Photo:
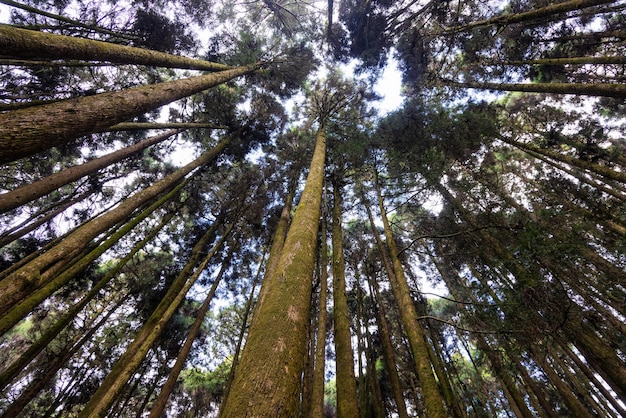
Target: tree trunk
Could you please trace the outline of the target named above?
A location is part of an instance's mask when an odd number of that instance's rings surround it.
[[[171,370],[166,381],[162,387],[158,397],[153,405],[148,418],[158,418],[162,416],[164,410],[170,395],[176,384],[179,376],[184,366],[193,344],[199,332],[211,302],[217,290],[217,288],[227,268],[227,264],[223,263],[221,268],[210,289],[203,303],[196,313],[196,318],[190,330]]]
[[[50,279],[37,288],[29,289],[30,293],[26,294],[17,304],[2,315],[2,322],[0,325],[0,336],[32,311],[32,309],[42,302],[80,273],[92,262],[114,245],[126,234],[158,208],[179,192],[186,183],[186,181],[184,181],[176,187],[133,218],[127,223],[119,228],[107,239],[102,244],[97,246],[86,254],[73,261],[70,267],[60,272],[56,271],[49,275]],[[62,241],[60,246],[66,241]]]
[[[618,84],[562,83],[501,83],[479,82],[457,82],[450,80],[442,80],[443,83],[452,87],[469,88],[485,90],[510,91],[556,94],[566,94],[588,96],[594,96],[620,98],[626,98],[626,85],[622,84]]]
[[[321,221],[321,244],[319,261],[320,267],[320,285],[318,307],[317,332],[315,350],[314,370],[313,385],[311,399],[311,410],[309,414],[309,418],[322,418],[324,414],[324,391],[325,369],[326,347],[326,335],[327,331],[326,326],[327,318],[328,264],[327,239],[325,214],[323,214]]]
[[[63,313],[62,317],[57,320],[54,325],[47,329],[17,360],[12,363],[4,370],[0,376],[0,390],[4,389],[7,384],[12,380],[75,318],[75,317],[100,291],[110,280],[116,276],[119,272],[134,256],[138,252],[149,242],[153,239],[162,228],[173,218],[173,214],[167,214],[157,227],[153,228],[147,236],[134,246],[132,250],[109,271],[106,274],[103,278],[99,280],[79,302],[71,307]]]
[[[135,144],[98,158],[89,161],[83,164],[67,168],[51,175],[0,195],[0,214],[20,206],[35,199],[43,196],[71,182],[93,173],[100,169],[122,160],[141,151],[150,146],[163,141],[183,131],[181,130],[171,130],[162,134],[145,139]]]
[[[287,236],[275,271],[270,278],[273,287],[265,293],[265,298],[252,325],[232,387],[222,412],[222,417],[238,418],[260,416],[292,418],[298,414],[300,397],[300,380],[304,365],[303,361],[307,346],[312,283],[316,252],[325,161],[326,138],[322,126],[317,133],[315,150],[305,188]]]
[[[342,190],[340,181],[333,181],[332,241],[333,259],[332,266],[333,278],[334,326],[336,361],[337,411],[338,418],[347,418],[359,416],[358,407],[353,352],[351,344],[350,321],[346,292],[345,265],[343,251],[342,210]]]
[[[117,207],[84,224],[66,236],[64,240],[57,245],[38,257],[7,276],[0,283],[0,313],[3,314],[18,303],[25,297],[46,284],[53,279],[56,273],[52,267],[60,261],[70,259],[80,252],[83,247],[98,235],[130,216],[134,211],[174,185],[190,172],[216,158],[230,141],[232,137],[227,137],[212,149],[204,153],[197,159],[183,167],[151,186],[127,199]]]
[[[5,56],[22,59],[56,59],[60,60],[75,59],[90,61],[105,61],[118,64],[129,64],[212,71],[221,71],[233,68],[226,65],[164,53],[162,52],[99,41],[17,28],[9,25],[0,25],[0,48]]]
[[[174,281],[159,304],[138,333],[133,341],[128,347],[79,415],[80,418],[105,417],[109,408],[128,380],[142,361],[154,342],[162,332],[189,290],[206,267],[211,259],[221,247],[233,227],[234,223],[230,225],[219,240],[208,253],[195,271],[193,271],[210,239],[212,238],[217,227],[217,221],[205,233],[192,249],[192,253],[185,266]]]
[[[448,416],[445,408],[443,399],[433,372],[424,335],[424,330],[418,319],[417,313],[410,294],[410,290],[406,280],[401,262],[398,256],[398,251],[385,210],[378,180],[375,173],[375,186],[387,243],[394,273],[390,278],[391,288],[397,303],[414,358],[416,368],[424,397],[426,412],[429,418],[444,418]]]
[[[533,10],[514,14],[507,14],[483,20],[473,22],[469,24],[446,29],[443,33],[456,33],[470,30],[478,27],[495,26],[505,26],[517,23],[531,21],[569,12],[580,9],[614,2],[616,0],[569,0],[553,4]]]
[[[122,122],[104,129],[101,132],[128,131],[133,131],[155,129],[229,129],[225,126],[221,126],[209,123],[189,122],[159,123],[155,122]]]
[[[399,418],[408,418],[408,414],[396,365],[396,357],[391,340],[391,334],[387,320],[385,311],[377,284],[372,277],[368,277],[370,288],[376,303],[376,319],[387,370],[393,395],[398,411]],[[374,227],[372,220],[370,210],[370,224]]]
[[[252,72],[259,68],[258,63],[220,72],[162,83],[131,88],[124,90],[65,100],[47,105],[33,107],[0,114],[0,164],[16,160],[70,141],[84,135],[98,131],[177,100],[205,90],[235,78]]]

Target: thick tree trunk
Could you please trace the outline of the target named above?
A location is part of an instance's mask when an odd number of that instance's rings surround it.
[[[163,141],[182,131],[183,130],[172,130],[153,137],[147,138],[137,143],[99,158],[94,159],[80,165],[71,167],[3,194],[0,194],[0,212],[1,214],[47,194],[71,182],[93,173],[100,169],[122,160],[141,151],[150,146]]]
[[[210,74],[151,85],[147,85],[124,90],[65,100],[47,105],[33,107],[0,114],[0,164],[16,160],[70,141],[84,135],[101,130],[172,102],[218,85],[237,77],[250,73],[260,67],[255,64]]]
[[[209,228],[192,249],[192,253],[185,266],[174,281],[159,304],[138,333],[135,338],[118,361],[79,415],[80,418],[105,417],[109,408],[135,370],[141,363],[154,342],[161,333],[194,283],[207,266],[209,262],[223,244],[234,224],[230,225],[219,240],[208,253],[198,267],[194,270],[203,253],[206,246],[213,237],[219,222],[215,222],[213,226]]]
[[[359,413],[354,366],[353,350],[351,344],[350,321],[346,292],[345,265],[343,251],[342,210],[342,193],[340,181],[333,181],[332,241],[333,259],[332,265],[333,281],[334,326],[336,361],[337,407],[337,418],[344,418],[357,417]]]
[[[56,274],[54,267],[59,261],[71,259],[80,252],[83,247],[97,236],[131,215],[134,211],[179,182],[187,174],[217,157],[230,141],[231,137],[227,137],[212,149],[204,153],[197,159],[144,190],[130,197],[118,206],[81,226],[66,236],[64,240],[38,257],[7,276],[0,283],[0,312],[4,313],[14,306],[27,296],[46,284],[54,278]]]
[[[61,60],[74,59],[90,61],[105,61],[118,64],[128,64],[154,66],[211,71],[219,71],[231,69],[232,67],[222,64],[164,53],[162,52],[99,41],[22,29],[7,25],[0,25],[0,48],[4,56],[22,59],[57,59]]]
[[[284,244],[278,264],[271,280],[274,286],[266,292],[264,301],[252,325],[232,387],[222,412],[222,417],[240,418],[261,416],[290,418],[298,415],[300,397],[300,381],[304,366],[303,361],[307,348],[312,282],[316,254],[322,190],[324,175],[326,141],[323,127],[318,130],[315,149],[306,185]]]
[[[290,183],[283,207],[274,234],[271,246],[259,295],[256,302],[250,326],[254,326],[259,311],[261,311],[264,303],[266,294],[276,286],[275,280],[276,280],[275,272],[285,240],[290,223],[292,206],[297,184],[293,179]]]

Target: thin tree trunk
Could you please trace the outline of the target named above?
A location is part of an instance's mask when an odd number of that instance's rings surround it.
[[[324,391],[325,369],[326,347],[326,335],[327,331],[326,326],[327,319],[328,261],[327,236],[325,214],[322,214],[321,225],[321,253],[319,258],[320,268],[320,285],[318,307],[317,332],[315,350],[314,372],[312,394],[310,418],[322,418],[324,413]]]
[[[343,250],[342,213],[342,193],[340,181],[335,180],[333,184],[332,238],[333,260],[332,264],[333,276],[334,329],[335,340],[337,396],[337,418],[351,418],[359,415],[354,367],[353,349],[351,344],[350,321],[346,292],[345,266]]]
[[[513,140],[502,135],[498,135],[498,139],[523,151],[531,151],[535,153],[540,154],[553,159],[578,168],[590,171],[611,180],[626,184],[626,174],[612,170],[610,168],[586,161],[550,150],[541,148],[537,146]]]
[[[247,342],[242,353],[242,358],[228,398],[225,402],[222,417],[241,418],[255,416],[266,416],[292,418],[298,413],[300,398],[300,380],[303,369],[303,361],[307,346],[312,283],[316,252],[325,161],[326,137],[322,126],[317,133],[315,149],[305,187],[297,210],[285,241],[278,264],[271,280],[273,287],[266,292],[265,299],[249,331]]]
[[[162,387],[161,391],[150,412],[149,418],[158,418],[162,416],[164,410],[170,395],[176,384],[179,376],[184,366],[194,341],[198,335],[207,312],[227,267],[224,262],[203,303],[196,313],[196,318],[190,330],[171,370],[166,381]]]
[[[536,9],[515,14],[507,14],[483,20],[473,22],[466,25],[448,28],[442,33],[456,33],[470,30],[478,27],[499,26],[505,26],[518,23],[536,20],[577,10],[584,8],[591,7],[614,2],[616,0],[571,0],[553,4]]]
[[[58,371],[93,335],[128,298],[128,294],[119,300],[112,309],[105,315],[68,350],[66,350],[60,355],[47,363],[45,369],[36,375],[35,379],[31,382],[15,401],[6,409],[0,418],[12,418],[18,415],[35,397],[41,390],[47,386],[49,381]]]
[[[0,313],[3,314],[33,292],[33,289],[38,289],[45,285],[55,277],[56,273],[53,266],[60,261],[70,259],[80,252],[85,245],[100,234],[128,217],[139,207],[145,204],[180,181],[185,176],[197,168],[215,159],[233,138],[229,136],[213,148],[200,156],[200,157],[151,186],[127,199],[117,207],[84,224],[66,236],[64,240],[46,252],[7,276],[0,283]]]
[[[518,61],[514,61],[492,62],[496,65],[512,65],[516,66],[531,65],[585,65],[590,64],[594,65],[613,64],[626,64],[626,57],[622,56],[601,56],[599,57],[577,57],[555,58],[547,58],[531,60]]]
[[[390,278],[391,287],[395,297],[409,341],[425,402],[425,407],[429,418],[444,418],[448,416],[445,408],[443,399],[433,372],[424,335],[424,330],[418,319],[417,314],[404,273],[396,245],[386,213],[376,173],[375,174],[375,186],[380,210],[386,237],[387,245],[394,273]]]
[[[152,145],[159,143],[183,131],[181,130],[171,130],[162,134],[145,139],[137,143],[122,149],[79,165],[68,168],[41,179],[20,187],[9,192],[0,195],[0,214],[20,206],[35,199],[43,196],[71,182],[93,173],[101,169],[137,153]]]
[[[192,273],[206,246],[214,234],[216,228],[211,226],[195,245],[187,263],[174,281],[161,301],[124,353],[116,363],[114,367],[79,415],[80,418],[92,417],[102,417],[106,416],[108,409],[123,388],[128,380],[142,361],[154,342],[164,329],[166,324],[171,318],[186,295],[215,254],[221,247],[234,225],[233,222],[209,252],[196,270]]]
[[[235,78],[252,72],[259,68],[259,63],[210,74],[156,84],[141,86],[115,92],[111,92],[65,100],[47,105],[33,107],[0,114],[0,164],[16,160],[70,141],[84,135],[98,131],[177,100],[205,90]]]
[[[173,214],[168,214],[163,219],[159,225],[152,229],[148,235],[133,247],[133,249],[121,260],[101,279],[90,290],[79,302],[71,307],[63,313],[62,317],[57,320],[53,326],[48,329],[16,360],[7,367],[0,375],[0,391],[12,380],[53,340],[97,294],[104,288],[134,256],[138,252],[149,242],[153,239],[162,228],[173,218]]]
[[[105,61],[118,64],[129,64],[212,71],[230,70],[232,67],[225,65],[197,59],[174,55],[148,49],[132,47],[100,41],[22,29],[8,25],[0,25],[0,48],[5,56],[22,59],[74,59],[90,61]]]
[[[84,270],[87,266],[115,244],[126,234],[158,208],[179,192],[186,183],[184,180],[176,187],[133,218],[123,226],[118,229],[103,243],[82,256],[69,267],[61,272],[54,272],[54,274],[60,273],[55,276],[51,274],[50,279],[31,289],[24,289],[27,291],[22,293],[23,297],[13,306],[6,311],[2,313],[0,327],[0,335],[7,331],[14,325],[26,316],[34,308]],[[69,236],[58,245],[64,245],[70,238]],[[1,285],[12,276],[9,276],[0,283]],[[20,273],[21,269],[13,274]],[[54,252],[54,248],[50,250]]]
[[[155,129],[227,129],[228,127],[209,123],[189,122],[158,123],[158,122],[123,122],[109,127],[102,130],[102,132],[127,131],[133,131]]]
[[[621,98],[626,98],[626,84],[619,84],[563,83],[501,83],[479,82],[457,82],[450,80],[441,80],[444,84],[452,87],[469,88],[484,90],[513,91],[537,93],[560,94],[564,94]]]
[[[370,288],[376,303],[376,316],[378,328],[378,332],[380,337],[382,347],[393,395],[398,411],[399,418],[408,418],[408,414],[397,369],[396,361],[396,357],[391,340],[391,334],[388,322],[387,323],[386,313],[378,287],[378,285],[373,278],[368,276]],[[372,220],[370,217],[370,224],[374,227]],[[369,214],[371,217],[371,210]]]

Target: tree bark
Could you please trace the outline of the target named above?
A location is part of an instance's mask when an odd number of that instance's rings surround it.
[[[255,322],[251,325],[248,337],[234,381],[222,412],[222,417],[238,418],[264,416],[291,418],[298,415],[300,396],[300,379],[304,366],[303,362],[307,347],[312,282],[317,244],[321,200],[324,175],[326,140],[324,131],[322,127],[318,130],[315,149],[305,187],[301,199],[285,241],[278,264],[271,280],[274,286],[268,290]]]
[[[13,161],[68,142],[81,136],[101,130],[164,105],[223,83],[232,79],[252,72],[259,68],[259,64],[255,64],[209,74],[157,84],[141,86],[115,92],[110,92],[60,101],[55,103],[0,114],[0,164]]]
[[[324,413],[324,391],[325,369],[326,347],[326,335],[327,331],[326,327],[327,317],[328,265],[328,256],[325,215],[323,213],[321,221],[321,244],[319,261],[320,267],[320,285],[318,307],[317,332],[315,350],[314,370],[311,406],[311,410],[309,414],[309,418],[322,418]]]
[[[390,278],[391,287],[398,306],[413,355],[418,376],[424,397],[426,411],[429,418],[444,418],[448,416],[441,393],[434,375],[426,344],[424,330],[418,319],[417,313],[411,297],[410,291],[398,253],[396,245],[386,213],[376,173],[375,175],[375,186],[389,253],[394,273]]]
[[[137,143],[99,158],[91,160],[83,164],[71,167],[3,194],[0,194],[0,214],[20,206],[35,199],[43,196],[71,182],[93,173],[100,169],[122,160],[150,146],[163,141],[183,131],[181,130],[171,130],[162,134],[145,139]]]
[[[570,0],[553,4],[533,10],[515,14],[509,14],[498,16],[488,19],[473,22],[469,24],[445,29],[444,34],[455,33],[466,31],[479,27],[494,26],[494,25],[503,26],[545,18],[551,16],[585,8],[614,2],[616,0]]]
[[[221,268],[202,304],[196,314],[196,318],[191,328],[188,333],[184,343],[179,352],[174,365],[171,370],[166,381],[162,387],[158,397],[154,403],[150,412],[149,418],[158,418],[162,416],[164,410],[170,395],[176,384],[179,376],[184,366],[195,339],[199,332],[211,302],[215,294],[223,276],[226,270],[227,264],[223,263]]]
[[[332,241],[333,259],[332,265],[333,279],[334,326],[336,361],[337,411],[337,418],[359,417],[359,410],[354,369],[353,349],[351,344],[350,321],[346,292],[345,265],[343,251],[342,210],[342,199],[341,180],[333,181]]]
[[[134,246],[132,250],[123,258],[101,279],[96,283],[82,299],[63,313],[62,317],[57,320],[54,325],[46,330],[17,360],[12,363],[4,370],[0,376],[0,390],[4,389],[7,384],[12,380],[63,330],[88,303],[104,288],[134,256],[139,251],[149,242],[153,239],[160,230],[174,217],[170,214],[164,217],[160,224],[151,231],[147,236]]]
[[[468,88],[487,90],[528,92],[535,93],[564,94],[621,98],[626,98],[626,85],[620,84],[561,83],[501,83],[479,82],[457,82],[450,80],[442,80],[443,84],[453,87]]]
[[[184,267],[172,284],[165,295],[124,353],[81,412],[79,418],[105,417],[109,408],[128,380],[142,361],[152,345],[161,333],[194,283],[207,266],[209,262],[222,245],[235,223],[232,223],[208,253],[195,271],[194,270],[206,246],[213,236],[218,226],[217,220],[212,227],[208,229],[192,249],[192,253]]]
[[[46,252],[7,276],[0,283],[0,313],[3,314],[35,290],[43,286],[53,279],[56,274],[54,267],[59,261],[70,259],[79,253],[84,246],[97,236],[131,215],[137,208],[142,206],[177,183],[190,172],[216,158],[231,140],[229,136],[195,160],[151,186],[127,199],[117,207],[84,224],[66,236],[64,240]]]
[[[74,59],[92,61],[105,61],[118,64],[125,64],[155,66],[210,71],[219,71],[228,70],[233,67],[222,64],[164,53],[162,52],[99,41],[22,29],[8,25],[0,25],[0,48],[5,56],[23,59],[57,59],[61,60]]]

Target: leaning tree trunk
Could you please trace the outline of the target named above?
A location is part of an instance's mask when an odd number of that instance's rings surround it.
[[[138,252],[149,242],[153,239],[162,228],[173,218],[173,214],[167,214],[157,227],[153,228],[148,235],[133,247],[133,249],[112,268],[103,278],[99,280],[79,302],[71,307],[49,328],[23,353],[0,374],[0,391],[12,380],[69,324],[74,320],[76,316],[119,272],[134,256]]]
[[[227,267],[227,263],[223,263],[221,268],[210,289],[203,303],[196,313],[196,318],[186,337],[185,341],[178,354],[174,365],[171,369],[167,379],[163,385],[159,394],[150,411],[149,418],[158,418],[162,416],[164,410],[170,395],[176,384],[179,376],[184,366],[193,344],[200,331],[211,302],[215,294]]]
[[[197,159],[164,178],[155,184],[130,197],[118,206],[81,226],[66,236],[64,240],[46,252],[7,276],[0,283],[0,313],[3,314],[20,302],[24,298],[49,282],[56,276],[54,265],[61,261],[70,259],[79,254],[84,246],[97,236],[131,215],[134,211],[177,183],[187,174],[217,157],[230,141],[232,137],[229,136],[213,148],[203,154]]]
[[[183,131],[181,130],[172,130],[162,134],[147,138],[137,143],[122,149],[79,165],[68,168],[41,179],[20,187],[9,192],[0,195],[0,214],[20,206],[35,199],[43,196],[71,182],[93,173],[101,169],[137,153],[152,145],[159,143]]]
[[[102,130],[103,132],[124,131],[133,131],[155,129],[226,129],[229,127],[210,123],[192,122],[171,122],[167,123],[149,122],[123,122],[106,128]]]
[[[353,349],[351,344],[350,321],[346,291],[345,267],[343,251],[342,208],[342,199],[341,180],[334,180],[333,186],[332,235],[332,249],[333,293],[334,315],[334,326],[336,361],[337,412],[337,418],[347,418],[359,416],[359,410],[354,369]]]
[[[486,90],[511,91],[556,94],[565,94],[621,98],[626,98],[626,84],[618,84],[600,83],[596,84],[588,83],[502,83],[480,82],[457,82],[450,80],[441,80],[443,83],[452,87],[467,88]]]
[[[43,286],[37,289],[31,289],[31,293],[1,317],[0,328],[0,335],[7,331],[18,322],[31,312],[34,308],[83,271],[90,264],[115,244],[125,235],[130,232],[133,228],[150,215],[158,208],[178,193],[185,185],[187,181],[183,181],[172,190],[151,205],[122,226],[115,230],[116,231],[102,243],[78,258],[72,262],[71,266],[54,277]]]
[[[285,241],[278,264],[272,278],[273,288],[269,289],[250,329],[248,337],[234,381],[222,412],[222,417],[242,418],[254,416],[281,417],[290,418],[298,415],[300,398],[300,383],[307,347],[313,273],[314,269],[325,162],[326,140],[323,127],[318,130],[315,149],[305,187],[301,199]]]
[[[116,364],[81,412],[79,418],[105,417],[109,408],[121,391],[128,380],[142,361],[154,342],[159,336],[199,276],[222,245],[235,223],[232,223],[219,240],[208,253],[195,271],[196,265],[200,259],[206,246],[213,236],[218,224],[217,220],[206,232],[196,244],[192,250],[191,256],[158,305]]]
[[[553,4],[533,10],[514,14],[507,14],[483,20],[472,22],[468,24],[460,26],[448,28],[443,33],[447,34],[452,33],[456,33],[470,30],[478,27],[499,26],[504,26],[512,24],[537,20],[581,9],[614,2],[616,0],[569,0]]]
[[[9,25],[0,25],[0,49],[4,56],[22,59],[31,59],[29,58],[63,60],[76,59],[90,61],[105,61],[118,64],[142,65],[211,71],[218,71],[230,69],[230,66],[197,59],[174,55],[142,48],[132,47],[105,42],[17,28]]]
[[[84,135],[98,131],[177,100],[205,90],[235,78],[252,72],[259,68],[259,63],[210,74],[156,84],[141,86],[115,92],[109,92],[83,97],[64,100],[54,103],[0,114],[0,164],[16,160],[70,141]]]

